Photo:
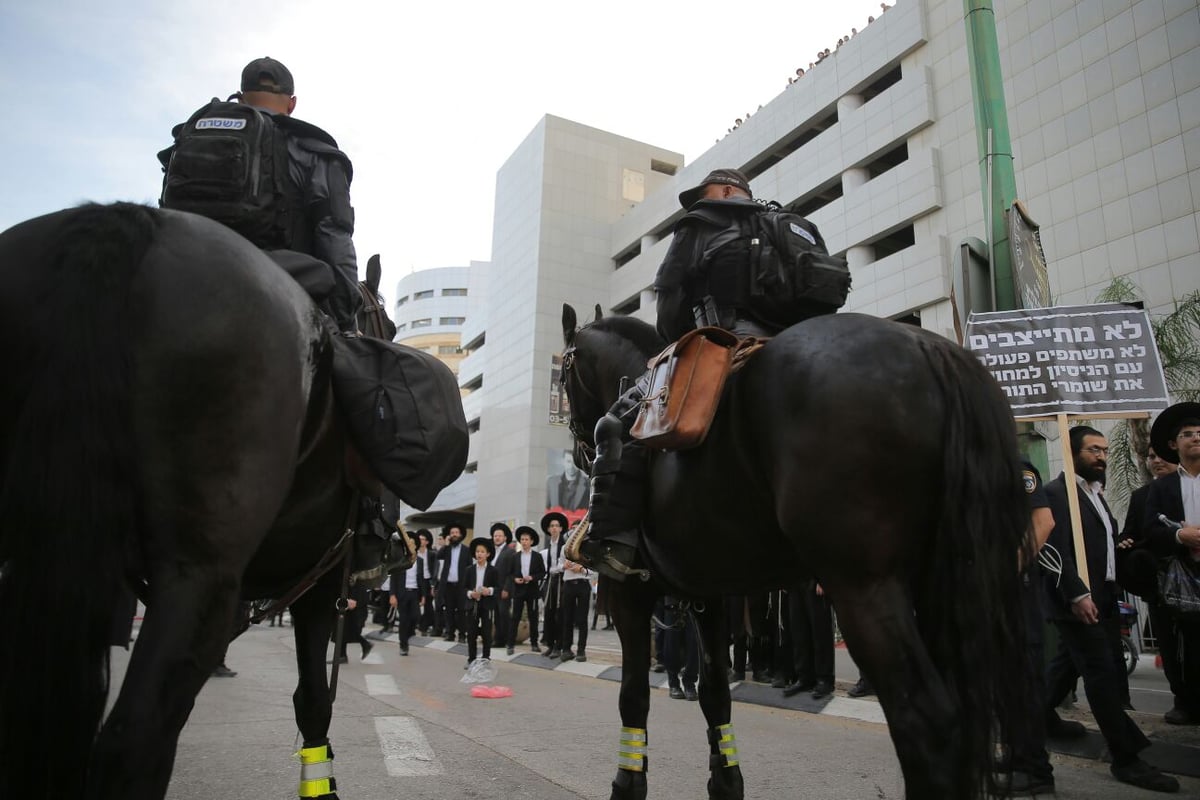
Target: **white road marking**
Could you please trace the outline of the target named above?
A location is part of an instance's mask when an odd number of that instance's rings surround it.
[[[365,657],[361,659],[361,663],[371,665],[381,665],[384,663],[383,656],[377,652],[372,652]]]
[[[399,695],[401,692],[397,685],[393,676],[389,674],[366,674],[364,677],[366,685],[367,693],[372,696]]]
[[[448,651],[452,649],[458,642],[452,642],[439,639],[428,643],[424,647],[435,650]]]
[[[410,717],[376,717],[374,720],[388,774],[395,777],[439,775],[445,772],[433,752],[432,748],[420,729],[417,721]]]
[[[612,665],[598,663],[590,661],[581,664],[575,661],[570,661],[559,664],[554,671],[564,672],[591,677],[597,677]]]
[[[872,723],[886,724],[886,718],[882,708],[877,702],[845,697],[834,696],[819,713],[825,715],[849,718]]]

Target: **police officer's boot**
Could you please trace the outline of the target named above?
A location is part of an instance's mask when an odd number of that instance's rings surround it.
[[[645,504],[644,485],[646,470],[645,448],[631,442],[622,442],[627,426],[622,418],[611,411],[597,423],[595,430],[596,456],[592,469],[590,502],[587,515],[572,533],[566,545],[566,557],[619,581],[633,574],[647,581],[650,572],[633,566],[637,556],[639,529]],[[640,395],[630,391],[619,403],[640,401]],[[632,427],[632,414],[625,414],[629,420],[628,427]]]

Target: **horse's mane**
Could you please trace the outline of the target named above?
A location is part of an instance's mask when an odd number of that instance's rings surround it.
[[[649,355],[660,352],[666,345],[665,341],[659,336],[654,326],[631,316],[610,316],[601,318],[588,326],[598,331],[611,333],[627,340],[645,355]]]

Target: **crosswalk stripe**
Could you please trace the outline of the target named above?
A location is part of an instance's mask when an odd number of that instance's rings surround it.
[[[398,695],[401,694],[393,676],[389,674],[366,674],[364,677],[366,685],[367,693],[372,696]]]
[[[436,758],[428,741],[420,729],[417,721],[411,717],[376,717],[374,721],[388,774],[395,777],[439,775],[444,773],[444,769]]]

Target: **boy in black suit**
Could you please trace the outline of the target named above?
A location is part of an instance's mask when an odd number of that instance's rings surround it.
[[[474,555],[474,561],[466,568],[462,586],[467,625],[468,663],[476,660],[477,650],[477,636],[482,638],[484,659],[490,658],[492,639],[492,618],[498,593],[496,570],[489,562],[494,553],[494,545],[491,539],[480,537],[472,541],[470,550]]]

